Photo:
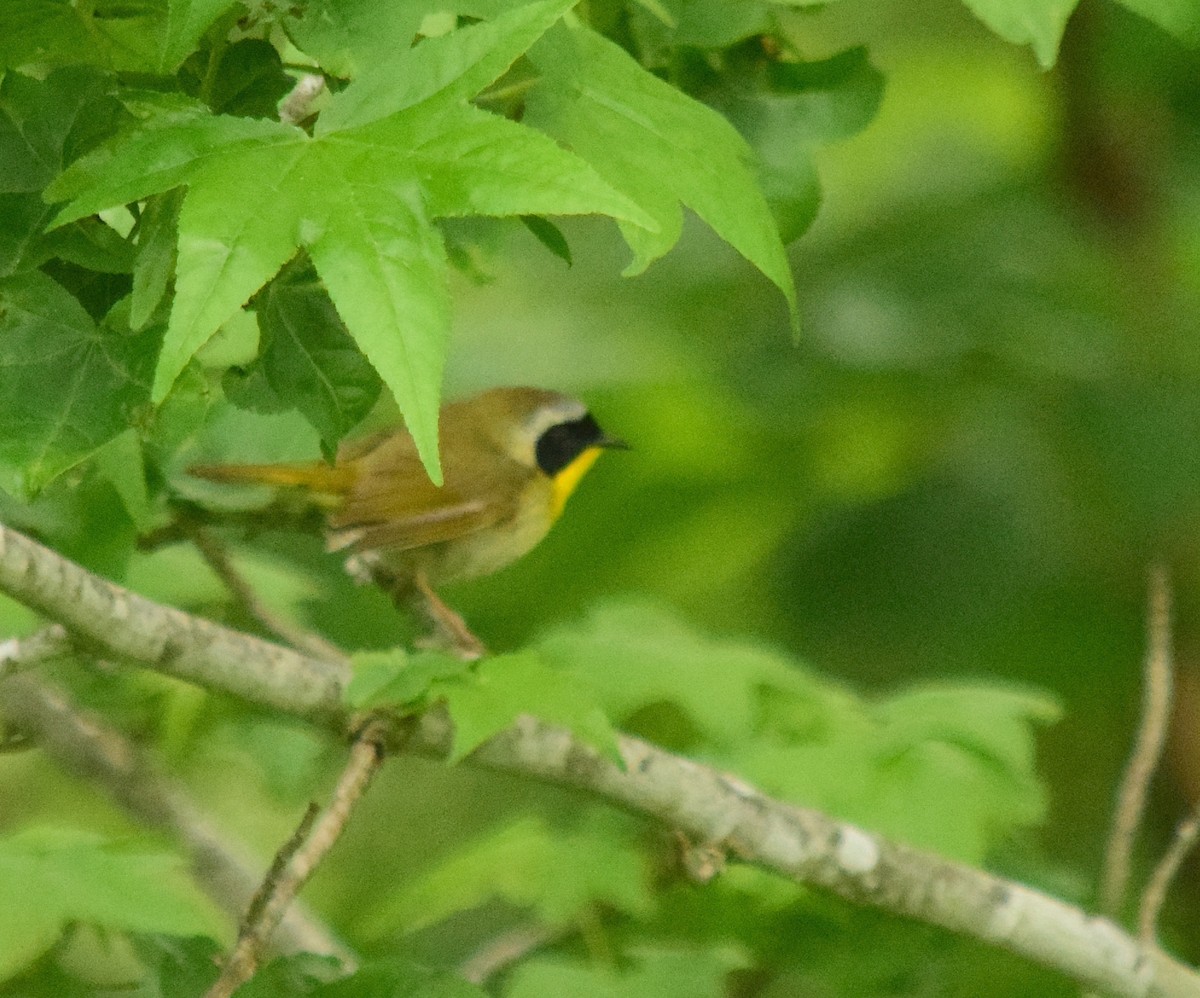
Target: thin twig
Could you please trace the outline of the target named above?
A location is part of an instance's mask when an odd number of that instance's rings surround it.
[[[320,806],[315,802],[310,802],[298,825],[289,838],[277,851],[267,872],[255,893],[239,926],[239,935],[251,931],[254,925],[260,921],[266,908],[274,893],[276,886],[284,874],[288,864],[303,845],[309,836],[313,826],[321,811]]]
[[[1169,888],[1183,861],[1195,845],[1200,833],[1200,809],[1196,809],[1177,826],[1171,845],[1155,868],[1141,899],[1138,921],[1139,938],[1146,944],[1155,943],[1157,936],[1157,921]]]
[[[1149,786],[1161,756],[1171,711],[1173,678],[1171,623],[1172,596],[1169,578],[1163,565],[1155,562],[1149,573],[1147,605],[1147,649],[1145,658],[1142,712],[1136,740],[1121,781],[1115,813],[1106,851],[1100,895],[1100,909],[1115,918],[1120,913],[1126,893],[1133,847],[1144,812]]]
[[[298,830],[281,850],[244,920],[237,942],[219,977],[206,993],[205,998],[228,998],[256,972],[264,950],[281,918],[294,898],[342,834],[353,810],[385,758],[383,727],[370,722],[359,733],[352,744],[349,760],[340,777],[328,806],[314,822],[308,811]]]
[[[562,934],[563,929],[533,922],[512,927],[485,943],[459,966],[459,975],[472,984],[482,985],[494,975]]]
[[[335,661],[344,657],[340,649],[320,636],[295,625],[284,617],[276,613],[262,601],[249,583],[233,564],[224,545],[203,528],[195,527],[189,531],[191,540],[201,555],[244,610],[270,632],[292,647],[316,657]]]

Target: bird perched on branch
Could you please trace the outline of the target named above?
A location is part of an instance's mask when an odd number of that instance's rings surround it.
[[[297,487],[327,509],[327,547],[351,554],[348,568],[385,586],[398,604],[417,607],[427,618],[439,641],[464,658],[478,658],[485,650],[461,618],[438,597],[435,586],[494,573],[528,552],[542,539],[559,516],[568,497],[604,448],[627,448],[626,443],[605,434],[581,402],[556,392],[526,387],[497,388],[441,408],[438,437],[445,484],[438,488],[428,478],[408,431],[395,430],[343,446],[334,463],[192,466],[190,474],[218,482]]]

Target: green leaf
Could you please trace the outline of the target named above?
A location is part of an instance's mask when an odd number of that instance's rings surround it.
[[[314,58],[324,71],[338,77],[350,79],[357,77],[363,69],[393,59],[396,53],[410,48],[419,27],[430,9],[445,7],[434,0],[311,0],[298,9],[293,8],[283,22],[284,27],[298,48]]]
[[[191,882],[180,859],[174,855],[116,845],[90,833],[64,828],[32,828],[0,840],[0,978],[9,977],[51,946],[69,922],[80,921],[118,930],[186,935],[223,933],[223,918]]]
[[[807,703],[775,704],[775,716],[766,737],[734,747],[729,755],[734,768],[771,792],[914,844],[973,863],[983,862],[991,850],[1015,830],[1033,825],[1044,815],[1045,797],[1034,766],[1033,727],[1055,719],[1058,707],[1045,696],[979,684],[972,686],[931,685],[873,705],[848,703],[834,723],[812,726]],[[791,728],[782,719],[788,711],[797,718]]]
[[[111,328],[97,328],[78,302],[57,283],[39,272],[0,279],[0,396],[9,401],[0,410],[0,488],[31,495],[125,429],[134,413],[148,401],[148,388],[158,330],[152,329],[136,336]]]
[[[145,439],[148,457],[160,466],[169,464],[182,444],[194,435],[205,422],[214,399],[214,394],[206,377],[198,365],[193,363],[185,370],[164,402],[155,410]]]
[[[44,237],[40,249],[48,257],[55,257],[93,271],[112,274],[128,274],[132,272],[134,259],[134,247],[113,229],[98,218],[86,218],[56,229]]]
[[[143,206],[137,240],[137,251],[134,263],[130,317],[132,329],[140,330],[148,323],[162,302],[172,273],[175,267],[178,217],[183,198],[181,189],[169,193],[152,197]]]
[[[250,310],[244,308],[236,310],[197,354],[195,359],[203,368],[221,370],[246,366],[255,361],[259,353],[261,334],[257,316]]]
[[[790,242],[806,230],[816,215],[820,192],[812,157],[816,147],[854,135],[876,116],[883,94],[883,76],[870,66],[864,49],[853,49],[817,63],[769,63],[747,89],[729,87],[716,101],[716,106],[725,114],[756,152],[763,189],[777,221],[783,242]]]
[[[298,221],[304,218],[311,194],[309,184],[320,179],[305,169],[312,146],[297,131],[288,144],[255,145],[232,152],[199,167],[180,210],[175,299],[154,380],[153,399],[157,402],[163,399],[186,364],[226,320],[294,254],[299,240]]]
[[[340,170],[338,159],[331,157],[322,181],[325,195],[339,209],[330,213],[320,234],[307,247],[333,301],[363,353],[370,360],[395,398],[431,479],[441,485],[437,427],[442,372],[449,326],[450,308],[446,254],[440,234],[426,216],[420,192],[413,180],[391,177],[386,169],[373,176],[365,170],[352,178]]]
[[[73,5],[65,0],[5,0],[0,6],[0,68],[21,67],[32,63],[58,65],[64,62],[102,62],[104,58],[87,27]]]
[[[1079,0],[964,0],[967,6],[983,23],[1005,40],[1018,45],[1030,44],[1039,63],[1046,70],[1056,63],[1058,49],[1066,23]]]
[[[503,993],[506,998],[543,998],[548,995],[586,995],[590,998],[722,998],[729,993],[726,979],[730,971],[747,965],[746,955],[730,947],[718,948],[710,946],[699,949],[641,947],[631,953],[626,965],[618,970],[607,963],[585,963],[570,957],[557,955],[537,956],[523,961],[513,969]]]
[[[604,816],[595,815],[575,828],[550,828],[539,818],[527,817],[493,831],[459,849],[422,875],[409,881],[384,900],[382,908],[368,919],[363,931],[376,937],[399,929],[410,933],[498,898],[531,910],[539,923],[563,928],[580,918],[596,902],[637,917],[648,917],[653,910],[648,863],[628,830]]]
[[[187,182],[190,188],[180,211],[177,292],[154,381],[154,400],[163,398],[184,366],[216,330],[291,257],[299,244],[306,245],[334,302],[362,350],[393,393],[433,478],[440,481],[436,454],[440,380],[449,315],[444,246],[424,212],[415,179],[393,173],[391,162],[372,162],[355,149],[311,141],[297,129],[244,119],[187,116],[153,124],[119,146],[111,158],[96,156],[61,177],[50,196],[75,198],[59,217],[59,223]]]
[[[270,284],[259,301],[258,318],[261,331],[261,354],[255,366],[260,367],[273,393],[295,405],[321,436],[323,450],[331,455],[342,437],[360,422],[376,402],[382,386],[379,376],[353,341],[324,288],[310,269],[294,278],[279,277]]]
[[[392,59],[370,66],[323,111],[317,121],[316,134],[320,135],[361,125],[384,118],[437,96],[439,103],[449,105],[471,98],[501,75],[579,0],[544,0],[515,7],[490,21],[473,24],[398,52]]]
[[[121,113],[120,105],[109,95],[107,78],[95,70],[82,67],[55,70],[42,81],[10,71],[0,81],[0,193],[41,191],[59,172],[63,166],[109,135],[115,129]]]
[[[727,0],[668,0],[668,5],[672,12],[673,28],[668,34],[671,45],[718,49],[723,49],[747,38],[768,32],[772,25],[772,4],[758,0],[738,0],[732,3]]]
[[[0,278],[20,270],[27,270],[38,266],[45,260],[44,245],[39,238],[54,211],[44,204],[37,192],[0,194]]]
[[[1061,706],[1045,694],[981,684],[931,685],[917,688],[895,696],[877,706],[873,712],[899,750],[923,741],[939,741],[954,746],[1011,773],[1033,773],[1035,766],[1033,725],[1048,725],[1060,720]]]
[[[208,105],[214,113],[261,118],[276,118],[279,102],[294,86],[295,80],[285,72],[279,52],[270,42],[260,39],[243,39],[232,44],[211,50],[204,49],[192,54],[180,71],[185,91]]]
[[[658,223],[657,230],[623,223],[621,229],[635,256],[626,273],[637,273],[668,251],[678,239],[682,225],[682,206],[687,205],[782,291],[796,320],[795,293],[787,258],[752,165],[752,153],[726,119],[653,76],[616,45],[587,28],[559,27],[547,33],[529,53],[543,77],[529,94],[524,120],[550,133],[591,163],[602,177],[645,209]]]
[[[610,186],[586,161],[564,149],[540,132],[469,105],[420,107],[393,118],[332,137],[334,142],[369,143],[381,159],[396,159],[395,170],[414,171],[423,178],[430,214],[437,217],[599,213],[653,230],[658,223],[630,199]]]
[[[532,715],[545,722],[567,728],[579,738],[618,763],[620,759],[615,734],[608,720],[586,686],[568,673],[550,666],[535,652],[526,651],[483,659],[473,675],[454,680],[439,681],[432,690],[445,698],[455,725],[454,745],[450,757],[452,762],[460,760],[488,739],[509,727],[522,715]]]
[[[166,4],[159,0],[152,0],[128,3],[117,0],[107,4],[100,0],[96,9],[97,16],[86,18],[89,28],[97,38],[107,67],[119,72],[142,73],[158,73],[162,59],[163,41],[167,18]]]
[[[463,979],[457,973],[420,966],[401,957],[366,964],[350,977],[339,979],[319,987],[312,998],[487,998],[488,993]]]
[[[118,205],[132,203],[192,181],[201,172],[206,162],[279,145],[292,148],[306,137],[298,129],[272,121],[209,115],[202,105],[191,104],[165,112],[152,113],[147,120],[111,146],[100,148],[79,160],[53,181],[44,193],[48,202],[69,201],[53,222],[58,226]]]
[[[244,367],[231,367],[224,372],[221,379],[221,389],[226,400],[240,409],[259,414],[279,414],[294,409],[293,400],[282,399],[272,387],[262,364],[256,362]]]
[[[463,675],[470,669],[470,664],[452,656],[428,652],[411,655],[401,647],[387,651],[358,652],[351,656],[353,676],[345,691],[344,698],[346,705],[354,709],[367,709],[383,706],[409,706],[423,701],[435,681]]]
[[[0,68],[19,68],[27,66],[37,71],[63,66],[89,65],[113,70],[151,73],[158,72],[166,15],[165,4],[159,0],[125,3],[97,3],[81,7],[66,0],[5,0],[0,6]]]
[[[521,215],[519,219],[541,244],[553,254],[563,260],[568,266],[572,266],[573,262],[570,247],[562,231],[551,222],[539,215]]]
[[[1176,37],[1186,44],[1193,46],[1200,44],[1200,6],[1192,0],[1116,0],[1128,9],[1145,18]]]
[[[183,938],[154,934],[137,934],[130,942],[145,973],[136,990],[131,990],[126,998],[186,998],[203,995],[214,979],[213,968],[222,958],[222,947],[216,940],[201,936],[194,936]]]
[[[145,468],[140,438],[134,429],[128,429],[115,437],[96,451],[93,458],[97,471],[113,485],[132,522],[141,530],[146,530],[153,524],[145,475]]]
[[[168,0],[165,27],[162,34],[161,52],[158,67],[160,72],[172,73],[176,70],[197,44],[204,33],[222,13],[234,6],[235,0]]]
[[[546,660],[593,689],[603,709],[623,725],[640,709],[669,702],[684,711],[705,739],[715,744],[728,744],[747,739],[755,732],[763,689],[781,690],[815,697],[820,685],[793,663],[777,653],[742,642],[722,641],[704,637],[661,609],[641,604],[615,604],[595,609],[584,624],[556,630],[538,642],[537,648]]]
[[[163,110],[152,102],[143,125],[71,167],[49,187],[47,198],[70,201],[55,220],[58,225],[185,184],[188,188],[179,214],[176,294],[154,379],[152,399],[159,402],[197,351],[301,247],[305,247],[352,337],[393,394],[432,480],[441,483],[437,454],[437,416],[449,318],[446,251],[433,215],[602,212],[636,225],[655,226],[655,220],[599,178],[591,168],[537,133],[464,105],[465,96],[503,70],[557,15],[565,0],[520,9],[481,26],[422,43],[420,59],[440,59],[436,66],[414,63],[437,74],[439,102],[394,114],[390,120],[312,140],[301,130],[271,122],[209,115],[190,105]],[[328,404],[313,402],[308,411],[319,416],[328,443],[344,413],[331,420]],[[149,308],[139,295],[137,319]]]

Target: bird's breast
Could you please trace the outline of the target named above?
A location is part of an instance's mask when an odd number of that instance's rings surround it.
[[[505,567],[528,552],[544,538],[555,520],[553,483],[543,476],[537,476],[524,487],[511,517],[492,526],[435,546],[427,551],[426,570],[431,580],[437,584],[464,580],[489,575]]]

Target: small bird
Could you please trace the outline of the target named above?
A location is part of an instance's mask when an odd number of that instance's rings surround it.
[[[529,387],[496,388],[440,409],[439,442],[445,484],[439,488],[429,480],[409,432],[397,429],[342,446],[334,464],[205,465],[189,468],[192,475],[220,482],[299,487],[327,509],[327,548],[350,553],[349,570],[385,586],[399,605],[414,605],[426,615],[440,643],[465,658],[478,658],[485,650],[461,618],[436,595],[435,586],[494,573],[525,554],[546,535],[581,479],[604,449],[627,449],[625,442],[605,434],[582,402],[555,392]]]

